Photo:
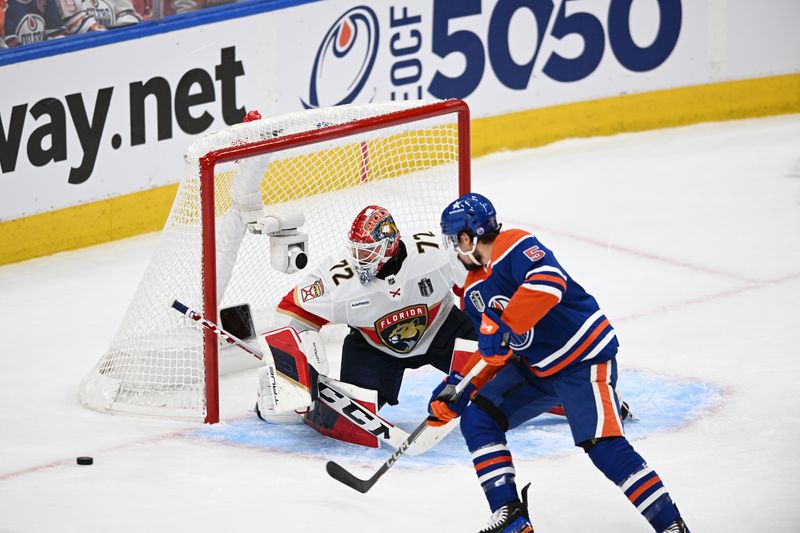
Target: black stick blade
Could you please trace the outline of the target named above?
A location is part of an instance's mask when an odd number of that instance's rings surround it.
[[[181,313],[185,315],[188,311],[188,307],[176,299],[173,303],[172,307]]]
[[[362,480],[356,477],[348,471],[338,464],[332,461],[328,461],[326,465],[326,470],[331,477],[361,493],[367,493],[374,484],[373,479],[366,480]]]

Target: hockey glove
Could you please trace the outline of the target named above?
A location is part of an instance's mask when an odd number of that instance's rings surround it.
[[[453,398],[456,385],[464,378],[458,373],[454,371],[433,390],[429,406],[429,411],[434,418],[428,418],[428,425],[436,427],[444,425],[455,418],[459,417],[466,407],[476,389],[471,383],[464,389],[458,398]]]
[[[498,366],[504,365],[512,353],[508,345],[512,329],[501,320],[499,312],[493,308],[487,307],[483,314],[479,334],[478,345],[479,351],[483,358],[489,365]]]

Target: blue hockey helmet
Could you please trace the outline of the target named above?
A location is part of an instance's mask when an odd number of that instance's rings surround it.
[[[446,237],[457,245],[459,233],[464,232],[474,237],[481,237],[499,229],[500,225],[496,219],[496,212],[491,202],[485,197],[476,193],[469,193],[460,197],[443,211],[440,222],[443,237]]]

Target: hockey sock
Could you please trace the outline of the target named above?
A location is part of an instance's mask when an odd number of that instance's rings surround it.
[[[617,485],[631,502],[658,533],[663,532],[678,516],[677,510],[657,473],[645,463],[644,459],[635,451],[624,437],[602,439],[587,452],[594,464],[606,477]]]
[[[511,454],[506,445],[505,433],[492,418],[481,409],[468,408],[462,416],[461,429],[468,447],[471,453],[475,470],[492,512],[511,502],[519,501],[515,481],[515,472]]]

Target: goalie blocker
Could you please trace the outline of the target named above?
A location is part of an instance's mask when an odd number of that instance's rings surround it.
[[[290,423],[302,421],[323,435],[343,442],[377,448],[382,440],[397,450],[408,438],[409,434],[377,415],[378,403],[377,392],[342,382],[326,376],[328,365],[323,344],[317,331],[305,331],[298,335],[292,327],[285,327],[259,335],[258,342],[265,354],[265,365],[259,372],[259,395],[255,410],[261,419],[273,423]],[[425,452],[437,443],[455,427],[453,423],[437,428],[431,428],[407,450],[407,455],[418,455]],[[457,338],[451,363],[457,369],[475,349],[475,342]]]

